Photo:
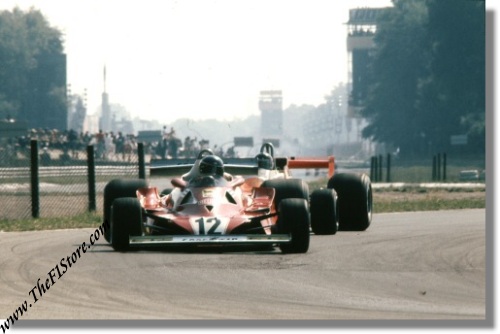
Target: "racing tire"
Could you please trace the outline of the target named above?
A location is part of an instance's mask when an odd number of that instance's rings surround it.
[[[339,228],[340,231],[364,231],[370,226],[372,219],[373,202],[372,201],[372,188],[370,178],[365,174],[360,174],[340,173],[333,176],[328,182],[327,187],[336,191],[338,196]]]
[[[307,183],[300,179],[271,179],[263,182],[262,187],[267,187],[275,189],[275,196],[274,200],[275,206],[277,209],[283,199],[292,198],[297,198],[302,199],[309,200],[309,189]]]
[[[291,234],[291,239],[290,243],[284,244],[280,244],[280,248],[283,253],[305,253],[308,251],[310,240],[310,232],[309,228],[310,224],[310,218],[307,200],[296,198],[291,198],[289,199],[283,199],[280,204],[278,218],[278,233]]]
[[[103,195],[104,199],[103,204],[103,222],[105,229],[104,237],[106,241],[110,242],[110,229],[111,207],[115,199],[125,197],[131,197],[136,198],[136,191],[138,188],[147,187],[147,181],[140,179],[114,179],[107,183],[104,189],[104,193]]]
[[[127,251],[129,248],[129,236],[135,236],[142,235],[142,209],[138,200],[134,198],[119,198],[114,200],[111,210],[111,219],[110,234],[111,244],[114,250],[119,251]]]
[[[312,192],[310,200],[311,229],[315,235],[334,235],[338,231],[339,225],[338,216],[337,195],[334,189],[317,189]]]

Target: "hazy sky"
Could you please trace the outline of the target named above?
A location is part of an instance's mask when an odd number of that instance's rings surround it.
[[[259,91],[278,88],[283,91],[284,107],[294,104],[322,104],[325,97],[338,83],[347,81],[346,25],[349,8],[391,6],[391,0],[126,0],[0,0],[0,9],[11,9],[17,6],[24,10],[34,7],[42,12],[52,26],[64,32],[68,65],[67,80],[74,93],[82,93],[87,88],[89,114],[95,113],[99,106],[103,89],[103,67],[107,68],[107,89],[111,103],[121,104],[134,116],[139,115],[145,119],[157,119],[164,122],[182,117],[201,119],[214,117],[229,120],[259,113],[258,106]]]

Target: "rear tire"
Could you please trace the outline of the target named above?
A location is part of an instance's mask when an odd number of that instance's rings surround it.
[[[310,219],[307,201],[303,199],[295,198],[291,199],[283,199],[280,204],[278,218],[278,233],[289,233],[291,236],[291,242],[287,244],[281,244],[280,248],[283,253],[305,253],[308,251],[310,239],[310,230],[309,232]]]
[[[280,204],[283,199],[292,198],[298,198],[302,199],[309,200],[309,189],[307,183],[300,179],[271,179],[263,182],[262,187],[267,187],[275,189],[275,200],[274,198],[275,207],[278,208]]]
[[[338,218],[337,195],[334,189],[317,189],[312,192],[310,202],[311,227],[313,232],[317,235],[334,235],[338,231],[339,223]]]
[[[147,187],[147,181],[140,179],[114,179],[107,184],[104,189],[103,217],[103,222],[106,227],[104,235],[106,241],[110,242],[110,238],[111,208],[115,199],[119,198],[126,197],[136,198],[136,190],[143,187]]]
[[[370,178],[365,174],[354,174],[343,173],[335,174],[328,182],[328,188],[333,189],[337,192],[338,196],[339,228],[340,231],[364,231],[370,226],[372,218],[372,211],[373,207],[372,198],[372,190]]]
[[[133,198],[119,198],[114,200],[111,210],[111,219],[110,234],[111,244],[114,250],[119,251],[127,251],[129,248],[129,237],[142,235],[142,209],[138,200]]]

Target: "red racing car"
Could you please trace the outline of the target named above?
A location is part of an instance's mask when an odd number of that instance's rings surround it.
[[[202,150],[194,163],[172,163],[151,165],[151,175],[181,175],[171,178],[172,187],[159,192],[158,188],[149,186],[144,180],[113,180],[106,185],[104,192],[104,221],[110,228],[105,236],[115,250],[126,251],[133,247],[173,245],[216,246],[231,245],[266,245],[277,246],[285,253],[306,253],[309,247],[310,229],[316,234],[334,234],[339,230],[365,230],[371,222],[371,185],[367,175],[345,174],[334,175],[333,158],[321,159],[274,158],[274,150],[270,144],[264,144],[256,158],[234,160],[225,163],[209,150]],[[330,177],[327,188],[316,190],[309,194],[308,185],[302,180],[291,177],[290,168],[317,168],[328,167]]]

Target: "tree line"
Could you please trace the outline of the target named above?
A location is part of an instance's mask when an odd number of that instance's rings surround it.
[[[394,149],[399,148],[402,155],[415,156],[450,150],[452,143],[451,136],[467,136],[467,145],[462,146],[462,152],[484,153],[485,149],[485,2],[481,0],[393,0],[393,6],[382,13],[378,19],[377,30],[374,36],[375,46],[369,67],[369,89],[365,104],[361,111],[361,115],[369,120],[369,125],[362,130],[363,137],[387,144]]]
[[[6,10],[0,12],[0,119],[19,120],[27,122],[28,126],[39,127],[50,127],[65,129],[67,112],[66,101],[66,60],[63,50],[63,43],[62,34],[58,29],[51,27],[40,11],[32,8],[27,11],[23,11],[17,7],[10,11]]]
[[[363,130],[363,136],[397,149],[403,155],[422,155],[450,150],[452,136],[467,136],[467,144],[461,148],[470,152],[485,152],[485,0],[393,0],[393,5],[380,15],[374,39],[377,47],[373,50],[368,70],[369,91],[360,114],[370,122]],[[0,11],[0,119],[10,118],[32,122],[38,127],[63,128],[49,125],[50,119],[67,119],[66,92],[63,80],[52,80],[58,68],[51,60],[64,56],[62,32],[50,26],[39,10],[31,9],[25,12],[15,7],[12,11]],[[61,115],[56,114],[55,110],[61,110]]]

